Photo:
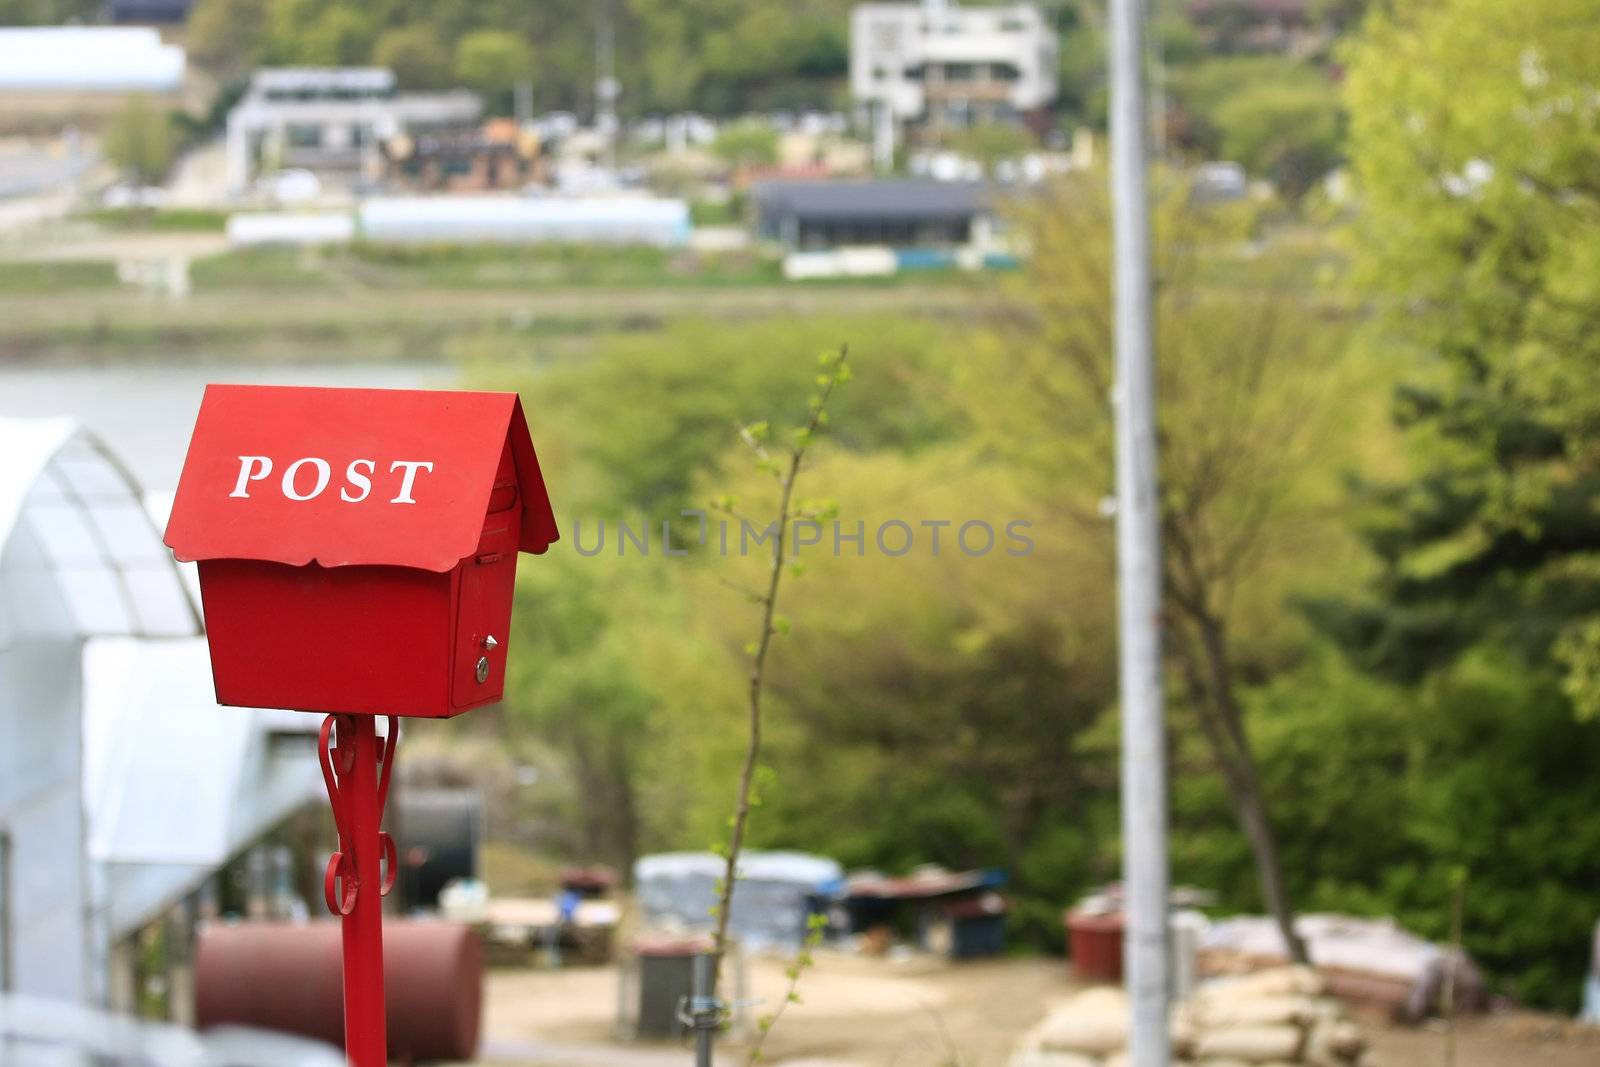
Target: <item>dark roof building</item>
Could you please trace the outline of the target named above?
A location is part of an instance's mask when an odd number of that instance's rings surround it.
[[[992,213],[993,187],[981,182],[942,182],[926,178],[876,181],[780,181],[757,184],[751,191],[758,236],[782,242],[791,249],[814,249],[856,245],[888,245],[893,247],[966,245],[973,242],[976,228],[987,225]]]
[[[107,10],[112,22],[123,24],[177,24],[186,22],[195,0],[110,0]]]

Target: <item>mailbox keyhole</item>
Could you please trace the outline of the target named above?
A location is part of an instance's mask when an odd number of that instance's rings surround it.
[[[478,683],[485,683],[488,679],[490,671],[490,665],[487,656],[480,656],[476,663],[475,676]]]

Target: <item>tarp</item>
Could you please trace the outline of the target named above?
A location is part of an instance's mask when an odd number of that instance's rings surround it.
[[[814,900],[834,898],[843,885],[843,869],[832,859],[796,852],[749,852],[741,856],[730,912],[730,929],[747,948],[793,948],[803,941]],[[639,904],[647,926],[668,932],[711,930],[710,908],[716,903],[716,887],[724,872],[726,861],[712,853],[679,852],[642,857],[634,865],[635,900]]]

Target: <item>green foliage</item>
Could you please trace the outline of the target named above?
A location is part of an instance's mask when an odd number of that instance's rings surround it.
[[[978,161],[988,173],[1000,161],[1013,160],[1037,147],[1035,140],[1026,130],[1016,125],[1000,123],[986,123],[967,128],[952,139],[952,147],[963,154]]]
[[[236,250],[197,260],[196,285],[245,286],[255,284],[322,289],[332,280],[365,289],[403,292],[420,288],[451,290],[546,290],[555,286],[591,289],[703,287],[732,287],[774,284],[782,279],[776,263],[753,255],[676,252],[659,248],[556,244],[535,246],[507,245],[389,244],[358,242],[350,246],[310,250],[274,248]]]
[[[109,288],[118,284],[115,264],[104,261],[46,261],[42,262],[0,262],[0,293],[45,293],[67,290]]]
[[[650,728],[654,699],[640,678],[622,628],[609,626],[610,611],[630,593],[616,578],[569,551],[540,560],[545,566],[523,568],[519,574],[513,639],[520,649],[507,670],[508,713],[554,747],[561,758],[548,810],[577,832],[568,844],[574,854],[595,857],[626,870],[637,853],[641,830],[640,769],[653,736]]]
[[[828,92],[816,83],[843,75],[847,67],[847,12],[852,5],[842,0],[810,0],[799,10],[758,0],[630,0],[627,7],[640,41],[646,43],[637,69],[643,80],[642,97],[661,109],[697,108],[724,115],[776,106],[815,106],[827,102]]]
[[[1103,131],[1107,124],[1107,38],[1096,28],[1081,23],[1065,35],[1060,45],[1058,63],[1058,108],[1071,120]]]
[[[97,0],[0,0],[0,25],[11,26],[54,26],[72,23],[84,23],[92,21],[99,13],[101,5]]]
[[[222,232],[226,227],[228,212],[201,208],[179,208],[137,209],[120,208],[90,211],[79,217],[111,229],[134,229],[146,231],[175,232]]]
[[[146,96],[135,95],[130,97],[108,127],[103,138],[102,149],[106,157],[129,180],[140,186],[159,182],[171,165],[177,149],[177,137],[170,115]]]
[[[1327,69],[1281,56],[1236,56],[1203,61],[1176,74],[1173,95],[1184,116],[1180,142],[1203,156],[1238,161],[1253,175],[1271,179],[1291,200],[1298,200],[1313,183],[1328,173],[1342,158],[1343,119],[1337,86]]]
[[[1335,90],[1328,84],[1290,84],[1254,83],[1230,97],[1218,107],[1212,118],[1219,132],[1219,155],[1242,163],[1250,173],[1268,177],[1291,200],[1297,200],[1339,163],[1341,150],[1341,117]]]
[[[1549,676],[1535,676],[1498,650],[1478,649],[1419,688],[1402,687],[1363,675],[1330,650],[1323,649],[1253,694],[1250,726],[1277,805],[1287,871],[1307,909],[1393,915],[1408,928],[1435,939],[1449,936],[1450,896],[1459,870],[1470,871],[1464,945],[1510,993],[1533,1003],[1569,1008],[1575,1004],[1594,914],[1591,887],[1600,876],[1600,831],[1585,814],[1600,803],[1600,786],[1586,770],[1600,754],[1600,724],[1578,724]],[[1174,798],[1174,877],[1220,888],[1235,907],[1255,907],[1241,874],[1225,801],[1205,780],[1188,773],[1188,739],[1180,743]]]
[[[428,87],[455,78],[487,94],[493,107],[504,107],[515,82],[531,78],[540,107],[576,108],[591,102],[597,9],[585,0],[551,0],[534,5],[514,0],[447,0],[425,6],[388,0],[356,6],[344,0],[200,0],[190,18],[188,43],[192,54],[207,69],[232,77],[260,62],[280,64],[376,63],[395,67],[403,84]],[[725,115],[763,108],[833,105],[848,62],[846,0],[807,0],[798,12],[755,0],[619,0],[615,7],[618,70],[624,71],[624,107],[643,112],[693,107]]]
[[[203,68],[228,78],[238,78],[248,73],[262,55],[270,0],[198,0],[191,11],[186,28],[185,46],[190,57]]]
[[[1428,937],[1446,937],[1458,872],[1468,872],[1464,942],[1500,988],[1541,1005],[1570,1006],[1594,917],[1600,724],[1591,719],[1600,661],[1594,333],[1584,327],[1600,300],[1594,183],[1600,138],[1589,97],[1593,3],[1404,2],[1386,6],[1352,59],[1349,142],[1364,211],[1349,247],[1379,318],[1353,348],[1338,273],[1343,261],[1308,223],[1277,231],[1251,208],[1197,212],[1175,186],[1157,198],[1164,513],[1200,545],[1201,589],[1223,606],[1245,714],[1293,897],[1306,908],[1391,916]],[[817,849],[850,866],[1001,865],[1013,874],[1012,932],[1033,945],[1060,946],[1060,908],[1118,871],[1111,528],[1096,508],[1110,487],[1107,203],[1088,182],[1021,206],[1010,224],[1033,252],[982,321],[958,331],[936,316],[671,325],[657,332],[600,336],[582,358],[516,362],[497,338],[479,383],[523,387],[563,524],[612,522],[607,552],[578,558],[567,540],[524,570],[508,735],[542,764],[545,804],[573,827],[572,852],[622,857],[632,848],[699,847],[726,836],[729,794],[742,758],[750,593],[771,559],[715,551],[718,523],[770,512],[772,473],[750,465],[738,428],[769,451],[803,440],[829,500],[802,503],[865,542],[809,546],[791,560],[769,693],[771,716],[752,845]],[[1202,62],[1173,71],[1202,143],[1271,173],[1285,144],[1338,142],[1340,120],[1319,69],[1274,57]],[[1250,851],[1186,698],[1173,700],[1174,875],[1219,890],[1225,910],[1262,907]],[[881,522],[1029,518],[1035,552],[971,558],[949,547],[886,558],[872,542]],[[795,398],[817,375],[811,356],[848,339],[857,376],[820,443],[797,437]],[[737,27],[744,5],[642,4],[666,57]],[[702,100],[759,83],[660,60],[642,75],[652,99]],[[659,554],[659,521],[704,505],[710,543],[669,561]],[[614,522],[649,519],[655,554],[617,556]],[[423,270],[408,251],[355,251],[373,272]],[[1409,448],[1402,455],[1385,410],[1397,379]],[[463,251],[450,270],[492,269]],[[1311,601],[1321,633],[1293,609]],[[1352,469],[1376,483],[1346,490]]]
[[[944,358],[937,326],[893,319],[817,320],[786,324],[780,344],[768,327],[702,323],[676,323],[657,335],[609,337],[591,359],[547,368],[534,384],[532,404],[544,414],[546,429],[571,450],[566,506],[587,515],[617,515],[639,510],[658,519],[675,517],[678,508],[702,506],[712,494],[696,492],[698,479],[716,476],[740,423],[764,415],[783,434],[794,428],[794,391],[809,380],[808,354],[849,336],[873,347],[856,371],[863,386],[843,392],[832,412],[836,442],[850,449],[917,448],[950,435],[959,415],[938,397],[936,376]]]
[[[334,4],[324,9],[298,28],[300,53],[308,64],[318,66],[349,66],[361,63],[371,54],[381,28],[375,13],[368,9]]]
[[[468,33],[456,43],[454,57],[454,74],[460,82],[494,100],[507,95],[519,80],[532,79],[535,65],[533,51],[525,39],[513,32],[481,28]]]
[[[372,61],[393,71],[399,86],[408,89],[437,89],[447,87],[451,79],[451,54],[432,27],[422,24],[412,24],[388,29],[381,34],[373,48]]]
[[[1361,762],[1386,768],[1394,784],[1366,783],[1390,804],[1347,808],[1353,839],[1328,826],[1328,857],[1300,861],[1320,875],[1313,891],[1319,903],[1389,911],[1424,934],[1446,935],[1454,872],[1467,870],[1465,945],[1519,996],[1566,1009],[1574,1003],[1593,917],[1595,784],[1590,768],[1600,751],[1600,725],[1592,721],[1600,611],[1600,412],[1592,386],[1600,350],[1586,322],[1600,302],[1596,252],[1600,239],[1592,178],[1600,159],[1600,124],[1592,108],[1592,52],[1600,43],[1593,0],[1510,6],[1487,0],[1402,1],[1375,10],[1350,58],[1350,149],[1363,209],[1352,246],[1359,275],[1380,311],[1368,341],[1404,380],[1392,406],[1408,446],[1403,460],[1358,486],[1356,519],[1380,567],[1374,581],[1313,605],[1313,615],[1368,676],[1323,666],[1312,679],[1282,679],[1267,696],[1307,732],[1301,769],[1316,776],[1302,795],[1321,804]],[[1376,700],[1403,710],[1371,725],[1381,750],[1360,755],[1338,738]],[[1352,870],[1333,858],[1342,847],[1365,860]],[[1285,824],[1313,814],[1283,812]]]
[[[711,151],[731,167],[742,167],[775,163],[778,158],[778,134],[771,125],[758,119],[744,119],[726,126],[719,132],[711,147]]]
[[[1411,467],[1401,477],[1367,487],[1365,532],[1384,569],[1368,599],[1325,610],[1324,621],[1371,665],[1401,677],[1418,677],[1486,638],[1545,666],[1557,641],[1576,679],[1587,675],[1589,638],[1600,607],[1600,412],[1594,387],[1600,337],[1587,325],[1600,301],[1600,214],[1596,214],[1593,175],[1600,166],[1600,121],[1586,104],[1594,84],[1591,57],[1600,40],[1594,3],[1575,0],[1511,7],[1484,0],[1454,0],[1441,4],[1403,3],[1373,17],[1353,58],[1349,87],[1352,149],[1365,205],[1356,266],[1385,311],[1373,339],[1405,362],[1407,380],[1394,405],[1409,434]]]

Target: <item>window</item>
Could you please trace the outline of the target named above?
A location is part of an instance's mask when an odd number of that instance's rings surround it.
[[[321,148],[323,137],[322,126],[310,124],[288,124],[285,128],[285,138],[288,145],[294,148]]]

